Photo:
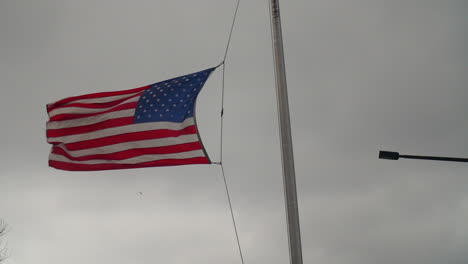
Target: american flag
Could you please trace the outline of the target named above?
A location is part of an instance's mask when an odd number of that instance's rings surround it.
[[[47,105],[47,110],[49,117],[47,124],[47,142],[53,145],[49,157],[49,165],[58,169],[76,171],[102,170],[194,164],[207,164],[211,163],[199,137],[194,113],[196,99],[202,87],[215,68],[205,70],[134,89],[119,91],[95,93],[66,98]]]

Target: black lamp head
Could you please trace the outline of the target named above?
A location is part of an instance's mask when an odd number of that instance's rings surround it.
[[[379,154],[379,159],[385,159],[394,160],[398,160],[399,158],[399,153],[397,152],[384,151],[380,151]]]

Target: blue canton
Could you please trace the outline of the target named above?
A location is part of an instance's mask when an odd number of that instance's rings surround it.
[[[186,118],[194,116],[194,105],[197,97],[200,91],[210,74],[216,68],[211,68],[209,69],[164,81],[150,85],[150,88],[146,89],[138,101],[134,117],[134,123],[156,122],[160,121],[179,122],[183,122]]]

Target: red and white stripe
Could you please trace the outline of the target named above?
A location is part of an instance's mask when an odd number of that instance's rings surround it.
[[[49,165],[54,168],[73,171],[118,169],[193,164],[209,164],[210,162],[204,151],[197,132],[194,117],[188,118],[181,123],[167,122],[151,122],[134,124],[133,119],[138,99],[149,86],[122,91],[98,93],[66,98],[46,106],[49,117],[47,124],[47,142],[53,145],[49,158]]]

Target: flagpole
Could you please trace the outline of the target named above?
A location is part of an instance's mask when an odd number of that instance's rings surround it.
[[[289,111],[287,87],[282,36],[281,24],[279,6],[279,0],[270,0],[270,14],[275,72],[279,125],[284,186],[288,234],[290,264],[303,264],[299,220],[297,196],[295,175],[293,151]]]

